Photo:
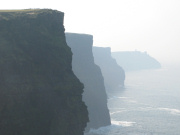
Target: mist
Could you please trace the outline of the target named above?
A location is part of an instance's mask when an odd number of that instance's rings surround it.
[[[75,17],[84,18],[79,22],[75,22],[72,26],[70,23],[69,18],[65,18],[66,31],[70,31],[72,30],[81,33],[90,33],[94,35],[94,46],[108,47],[109,45],[112,49],[112,51],[132,51],[136,50],[141,51],[146,51],[161,62],[167,62],[176,63],[180,61],[179,49],[180,39],[179,41],[180,31],[180,16],[179,18],[180,11],[179,7],[180,3],[179,1],[160,0],[156,1],[154,0],[150,1],[138,0],[128,0],[126,1],[109,1],[93,3],[89,2],[87,7],[85,4],[86,10],[83,7],[82,10],[76,13]],[[74,25],[81,26],[81,30],[77,27],[73,26]],[[83,11],[83,13],[80,12]]]
[[[176,0],[153,0],[149,1],[141,0],[114,0],[110,1],[106,0],[99,0],[97,1],[93,0],[89,0],[85,1],[81,0],[74,1],[70,0],[63,0],[41,1],[37,1],[33,0],[31,1],[25,2],[18,0],[14,2],[7,0],[0,5],[0,9],[13,9],[36,8],[47,8],[56,9],[65,13],[64,24],[66,32],[82,33],[91,34],[94,36],[94,46],[111,47],[112,51],[134,51],[135,49],[142,52],[146,51],[153,57],[154,57],[161,62],[171,62],[176,63],[180,61],[180,55],[178,50],[180,49],[180,42],[179,38],[180,34],[180,8],[180,1]]]
[[[65,0],[37,1],[33,0],[29,1],[15,0],[17,1],[6,0],[1,3],[0,9],[30,9],[10,12],[6,10],[0,11],[0,44],[1,48],[0,67],[1,100],[0,111],[0,133],[8,135],[13,134],[25,133],[30,134],[42,134],[47,135],[52,134],[83,135],[118,135],[122,134],[141,135],[179,135],[180,131],[180,62],[180,0],[153,0],[149,1],[145,0],[79,0]]]

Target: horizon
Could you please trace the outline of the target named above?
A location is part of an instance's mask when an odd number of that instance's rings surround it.
[[[160,63],[165,62],[169,62],[180,63],[180,56],[179,52],[180,46],[180,15],[179,17],[180,11],[179,7],[180,5],[180,1],[176,0],[154,0],[150,1],[138,0],[128,0],[120,1],[116,0],[110,1],[106,0],[102,1],[89,0],[85,1],[81,0],[74,1],[70,0],[62,0],[42,1],[38,1],[32,0],[27,2],[19,0],[15,1],[8,0],[1,3],[0,9],[21,9],[38,8],[42,9],[45,8],[54,9],[65,13],[64,22],[65,32],[79,33],[84,34],[88,34],[93,35],[94,46],[105,47],[111,47],[111,51],[132,51],[137,50],[143,52],[147,52],[151,56],[157,59]]]

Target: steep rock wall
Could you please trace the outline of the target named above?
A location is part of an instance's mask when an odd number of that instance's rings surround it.
[[[83,86],[74,74],[72,70],[71,61],[72,63],[72,54],[70,48],[66,45],[63,22],[64,13],[57,11],[43,9],[45,10],[29,10],[7,11],[0,11],[0,134],[3,135],[82,135],[88,120],[88,115],[87,108],[82,100]]]
[[[96,64],[99,65],[102,71],[107,92],[109,93],[114,90],[117,90],[123,87],[124,86],[125,74],[124,70],[119,66],[114,58],[112,58],[111,53],[111,48],[109,47],[103,48],[105,47],[93,47],[93,53],[95,61]]]
[[[110,118],[109,111],[107,107],[107,96],[105,90],[104,83],[102,75],[100,68],[96,65],[95,65],[93,56],[92,51],[93,37],[90,35],[84,34],[66,33],[66,37],[67,43],[71,48],[73,53],[73,59],[72,64],[73,70],[76,75],[84,85],[84,88],[83,99],[88,108],[90,122],[88,124],[86,129],[87,131],[91,128],[98,128],[102,126],[105,126],[110,125]]]

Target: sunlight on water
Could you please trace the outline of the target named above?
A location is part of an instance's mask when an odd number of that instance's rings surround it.
[[[123,90],[108,94],[109,97],[108,102],[108,106],[110,111],[111,119],[111,125],[106,127],[102,127],[98,129],[91,129],[87,135],[180,135],[180,127],[179,129],[180,121],[180,68],[177,67],[172,69],[166,68],[155,70],[147,70],[127,73],[126,76],[125,89]]]

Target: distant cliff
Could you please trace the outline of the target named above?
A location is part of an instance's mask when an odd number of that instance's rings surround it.
[[[119,52],[112,52],[112,57],[114,57],[119,65],[121,65],[125,71],[139,70],[148,69],[153,69],[160,68],[161,66],[161,64],[155,59],[149,55],[145,52],[133,51],[121,51]]]
[[[112,58],[111,53],[111,48],[109,47],[103,48],[105,47],[93,47],[93,51],[95,62],[98,66],[99,65],[102,71],[103,77],[104,75],[104,80],[107,92],[109,92],[113,90],[116,90],[124,86],[125,74],[124,70],[119,66],[114,58]]]
[[[64,13],[57,11],[43,9],[45,10],[26,10],[4,11],[0,11],[0,134],[3,135],[82,135],[88,120],[88,115],[87,108],[82,100],[83,86],[74,74],[71,68],[72,56],[71,49],[66,45],[63,22]]]
[[[100,68],[96,65],[95,65],[93,56],[92,51],[93,38],[91,35],[81,34],[70,33],[66,33],[66,37],[67,43],[71,48],[73,53],[73,59],[72,63],[73,71],[84,85],[84,88],[83,99],[88,108],[90,122],[88,124],[86,129],[94,128],[98,128],[102,126],[105,126],[110,125],[110,118],[109,111],[107,107],[107,96],[105,90],[104,83]]]

